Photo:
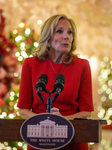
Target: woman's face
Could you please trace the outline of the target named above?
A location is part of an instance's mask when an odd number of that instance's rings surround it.
[[[73,39],[73,31],[71,25],[68,20],[64,19],[63,19],[59,20],[59,21],[56,27],[55,28],[54,32],[53,37],[50,42],[51,45],[50,50],[52,50],[56,52],[65,54],[69,52],[71,49],[71,47]]]

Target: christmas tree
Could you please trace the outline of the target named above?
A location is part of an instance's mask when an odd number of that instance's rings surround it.
[[[27,27],[22,26],[22,28],[16,29],[11,31],[10,34],[9,39],[8,39],[2,35],[0,35],[0,61],[0,106],[0,118],[9,119],[16,119],[21,118],[18,111],[17,104],[18,99],[19,95],[19,89],[21,73],[22,65],[26,57],[32,57],[31,52],[34,48],[38,46],[38,43],[35,41],[38,41],[38,35],[35,34],[34,31]],[[2,144],[1,142],[1,147],[10,147],[15,150],[25,150],[26,148],[26,144],[23,142],[3,142]]]
[[[98,79],[100,87],[98,91],[99,94],[101,98],[100,101],[101,99],[101,104],[98,108],[99,114],[98,112],[98,116],[100,119],[104,119],[107,120],[108,124],[108,125],[112,123],[112,60],[109,60],[109,58],[105,56],[101,62],[100,60],[100,73]]]

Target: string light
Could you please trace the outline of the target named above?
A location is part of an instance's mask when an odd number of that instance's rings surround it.
[[[18,41],[22,40],[22,35],[21,37],[20,35],[16,37],[15,40],[16,42],[20,42]]]
[[[15,147],[13,147],[12,150],[17,150],[17,148]]]
[[[109,86],[112,86],[112,80],[109,80],[108,83]]]
[[[26,48],[25,47],[21,47],[19,48],[23,51],[26,51]]]
[[[19,57],[20,55],[19,51],[18,53],[17,51],[15,54],[16,57]]]
[[[103,90],[102,89],[98,89],[98,93],[100,96],[103,92]]]
[[[14,96],[15,94],[12,90],[10,93],[11,96]]]
[[[105,83],[102,87],[103,90],[105,91],[107,89],[107,85]]]
[[[4,142],[4,145],[7,146],[8,146],[8,142]]]
[[[7,52],[10,52],[11,49],[8,47],[6,49]]]
[[[4,118],[1,114],[0,117],[2,120]]]
[[[19,45],[24,48],[25,47],[25,43],[23,42]]]
[[[111,89],[109,87],[106,91],[107,94],[110,94],[111,93]]]
[[[36,42],[35,41],[33,45],[35,46],[33,47],[38,47],[40,45]]]
[[[105,113],[105,109],[101,109],[99,113],[98,112],[98,116],[101,120],[103,118]]]
[[[42,20],[38,20],[37,23],[38,24],[42,24]]]
[[[19,112],[15,113],[18,115],[16,116],[20,116]]]
[[[9,106],[13,107],[12,106],[15,104],[13,102],[9,102]]]
[[[110,62],[111,66],[112,64],[112,59]]]
[[[91,142],[88,144],[92,145],[95,143]]]
[[[22,55],[21,57],[20,55],[18,58],[19,61],[22,61],[23,59]]]
[[[25,25],[22,21],[19,25],[20,28],[23,28]]]
[[[7,113],[6,112],[2,112],[2,116],[5,117],[7,116]]]
[[[112,101],[112,93],[110,95],[109,93],[109,97],[108,95],[109,99],[111,99]]]
[[[101,99],[102,102],[106,101],[106,97],[104,96],[102,96]]]
[[[17,34],[19,32],[16,30],[17,29],[13,30],[13,34]]]
[[[102,59],[106,62],[110,61],[108,60],[110,59],[106,56]]]
[[[15,104],[14,107],[14,109],[18,110],[17,104]]]
[[[29,35],[31,31],[30,28],[28,28],[25,30],[25,34],[28,36]]]
[[[9,97],[12,102],[14,100],[14,96],[11,96]]]
[[[9,114],[9,118],[13,119],[15,116],[14,114]]]
[[[24,58],[27,58],[28,56],[26,52],[24,51],[22,51],[21,54]]]
[[[107,65],[102,61],[101,60],[100,66],[103,68]]]
[[[105,113],[110,116],[111,114],[112,116],[112,108],[109,108],[107,112]]]
[[[109,126],[112,122],[111,120],[107,120],[107,123]]]
[[[16,77],[20,76],[19,75],[19,74],[15,72],[14,75]]]
[[[104,78],[107,78],[107,74],[108,75],[106,71],[105,70],[102,74],[103,79]]]
[[[98,106],[97,109],[99,112],[102,108],[102,106]]]
[[[22,146],[23,145],[22,142],[18,142],[18,146]]]

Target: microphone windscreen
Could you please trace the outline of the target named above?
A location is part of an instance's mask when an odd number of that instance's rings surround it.
[[[60,74],[58,74],[56,78],[55,85],[54,86],[54,90],[55,92],[57,88],[60,88],[61,90],[61,92],[64,88],[65,79],[64,75]]]
[[[45,87],[48,81],[48,76],[46,74],[42,74],[39,78],[38,82],[36,84],[36,89],[40,87],[43,89],[41,90],[45,90]]]
[[[43,81],[43,79],[46,85],[48,81],[48,76],[46,74],[42,74],[39,79],[39,80]]]
[[[56,78],[56,81],[61,82],[64,84],[65,82],[65,78],[63,74],[58,74]]]

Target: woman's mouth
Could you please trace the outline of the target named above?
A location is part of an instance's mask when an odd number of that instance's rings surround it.
[[[70,45],[66,43],[65,43],[61,45],[64,45],[62,46],[68,47]]]

